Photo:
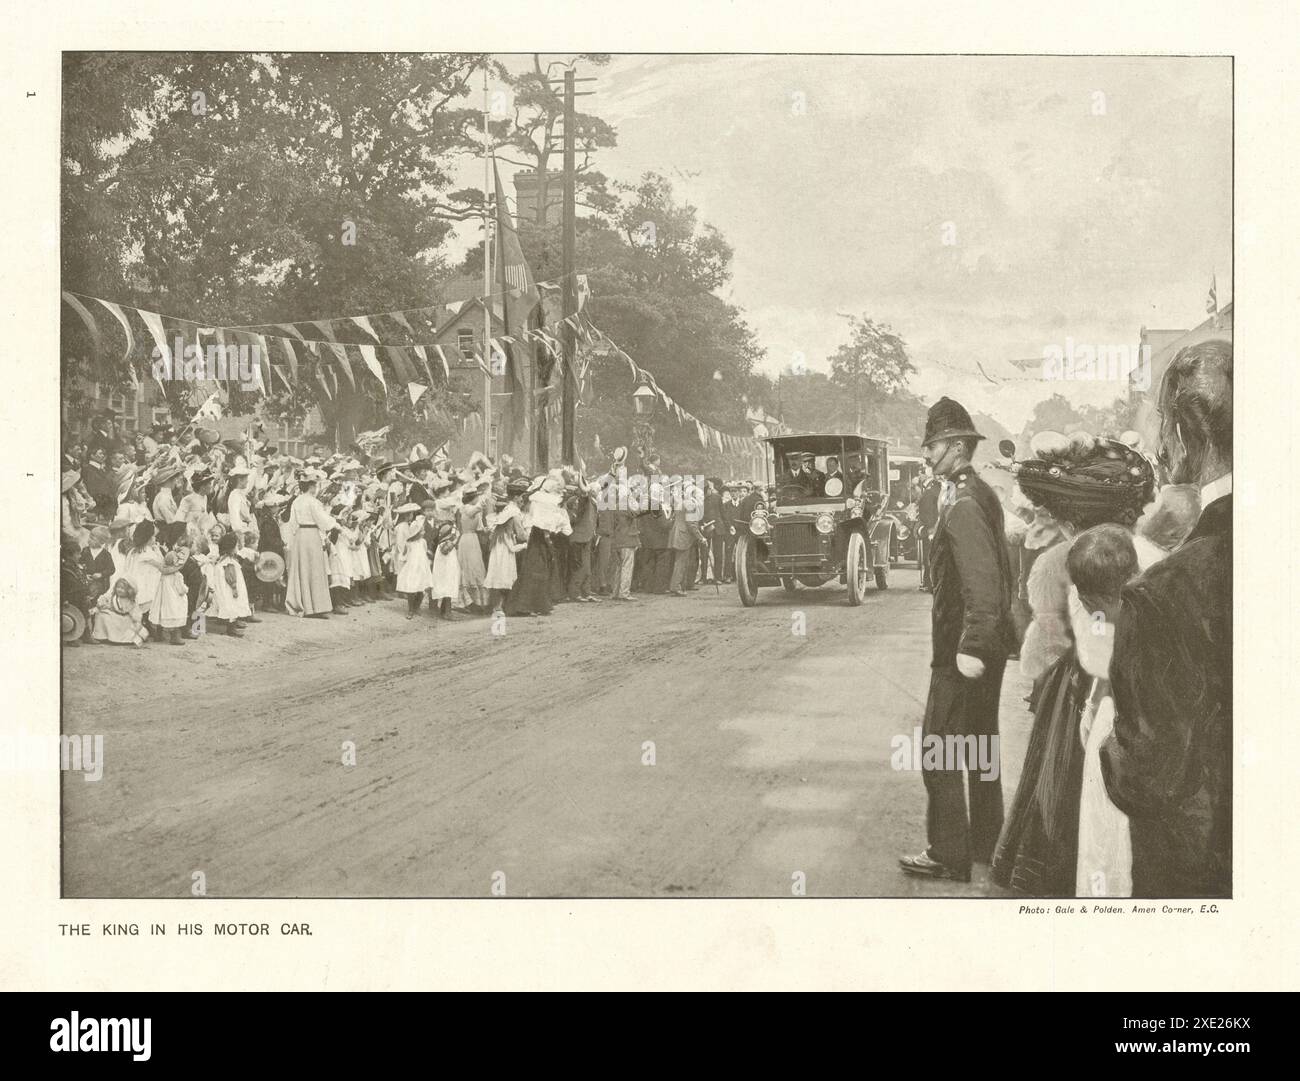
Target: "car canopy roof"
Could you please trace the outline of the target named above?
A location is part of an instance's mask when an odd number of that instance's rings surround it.
[[[838,455],[845,451],[858,450],[873,450],[887,444],[885,439],[853,435],[821,434],[805,434],[794,436],[782,436],[768,437],[765,441],[772,445],[775,450],[785,454],[797,452],[821,455]]]

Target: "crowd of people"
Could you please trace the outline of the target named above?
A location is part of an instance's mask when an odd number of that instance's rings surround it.
[[[1219,339],[1187,347],[1172,360],[1159,389],[1160,445],[1147,451],[1136,438],[1042,432],[997,490],[970,462],[978,435],[961,405],[945,398],[931,410],[924,443],[936,480],[938,518],[929,534],[934,650],[924,732],[959,739],[996,737],[1003,665],[1015,658],[1031,682],[1032,730],[1011,810],[1004,820],[999,772],[989,776],[948,761],[926,769],[928,848],[899,862],[909,874],[970,881],[972,864],[990,864],[992,882],[1021,895],[1049,897],[1225,897],[1232,892],[1232,641],[1232,345]]]
[[[111,412],[95,416],[85,442],[67,441],[62,476],[63,591],[66,640],[143,645],[151,641],[177,645],[214,631],[240,638],[269,611],[316,619],[343,616],[353,607],[402,598],[408,620],[424,609],[437,620],[479,615],[548,616],[557,603],[632,602],[638,593],[683,596],[704,584],[730,582],[735,535],[757,494],[750,483],[708,478],[699,490],[666,476],[647,507],[627,498],[626,449],[616,449],[609,471],[594,480],[567,466],[532,477],[506,455],[497,463],[478,453],[459,469],[443,453],[418,444],[397,461],[365,453],[360,446],[298,459],[252,432],[227,439],[202,426],[122,437]],[[83,613],[84,626],[66,629],[68,611]]]

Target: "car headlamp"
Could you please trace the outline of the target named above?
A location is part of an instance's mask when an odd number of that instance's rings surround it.
[[[751,533],[757,536],[762,536],[767,534],[769,530],[769,524],[765,515],[759,514],[755,514],[751,519],[749,526]]]
[[[829,534],[834,531],[835,525],[833,517],[829,514],[823,513],[816,518],[815,525],[816,530],[822,534]]]

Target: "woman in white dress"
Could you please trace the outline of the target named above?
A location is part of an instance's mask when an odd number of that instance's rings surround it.
[[[290,507],[289,521],[293,541],[287,548],[287,578],[286,607],[289,612],[313,618],[326,618],[333,608],[330,592],[325,552],[325,537],[338,524],[328,513],[315,495],[317,479],[307,476],[299,480],[300,493]]]
[[[425,540],[425,521],[416,503],[408,502],[396,508],[397,521],[393,531],[393,556],[397,571],[396,591],[406,596],[408,606],[407,619],[413,618],[419,609],[426,591],[433,584],[428,552]]]

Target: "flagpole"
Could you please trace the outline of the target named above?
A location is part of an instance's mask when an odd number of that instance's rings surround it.
[[[483,71],[483,92],[484,96],[483,119],[484,147],[483,151],[484,173],[483,202],[483,234],[484,254],[483,287],[484,325],[482,347],[482,355],[489,367],[483,376],[483,453],[491,460],[492,391],[490,342],[491,336],[491,255],[489,211],[489,188],[491,183],[489,151],[490,147],[490,137],[488,124],[489,106],[487,69],[485,64]]]

